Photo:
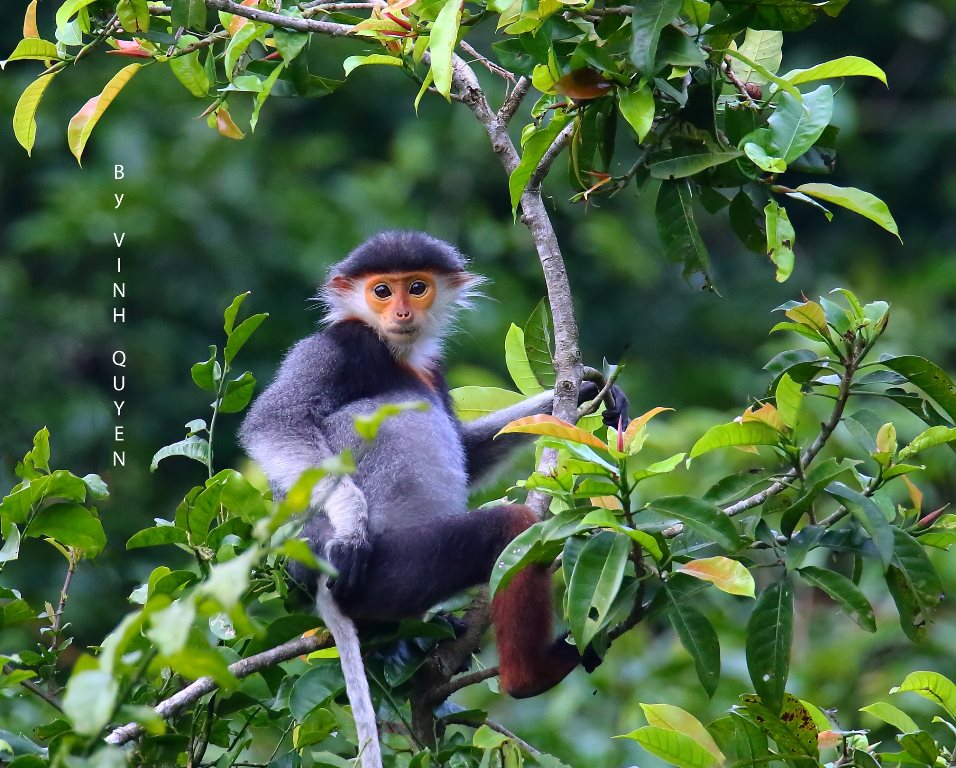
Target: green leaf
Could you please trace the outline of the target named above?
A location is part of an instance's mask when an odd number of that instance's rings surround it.
[[[645,704],[640,704],[649,725],[666,729],[686,734],[718,760],[723,762],[724,756],[711,735],[699,720],[689,713],[678,707],[666,704]]]
[[[160,461],[172,456],[183,456],[197,461],[205,466],[209,466],[210,456],[210,447],[208,441],[204,438],[194,435],[183,440],[166,446],[155,453],[151,462],[150,471],[155,471]]]
[[[205,391],[216,392],[218,382],[221,375],[221,370],[216,360],[217,354],[217,348],[214,346],[210,346],[210,358],[206,361],[195,363],[191,368],[191,377],[196,385]]]
[[[224,359],[226,364],[229,365],[254,332],[259,326],[270,315],[267,313],[259,313],[249,317],[240,324],[229,334],[226,346],[224,350]]]
[[[776,266],[775,280],[780,283],[786,281],[792,273],[795,260],[794,248],[796,235],[785,208],[777,204],[774,200],[770,200],[764,210],[767,239],[767,249],[770,259]]]
[[[285,69],[285,63],[277,65],[270,74],[262,81],[260,90],[256,95],[252,113],[250,120],[250,127],[253,132],[257,126],[261,109],[265,102],[271,94],[277,80]]]
[[[801,386],[792,379],[788,374],[784,372],[778,381],[774,396],[777,410],[784,423],[793,430],[797,428],[799,417],[799,413],[803,397]]]
[[[821,63],[809,68],[792,70],[783,75],[783,79],[794,85],[802,83],[826,79],[854,76],[866,76],[876,78],[886,85],[887,81],[884,71],[872,62],[864,58],[856,56],[847,56]]]
[[[906,752],[921,763],[931,766],[936,764],[940,751],[931,735],[927,731],[918,731],[897,736],[897,740]]]
[[[538,382],[545,389],[553,388],[556,380],[551,345],[551,328],[547,302],[542,298],[530,316],[523,329],[524,335],[524,343],[527,359]]]
[[[337,664],[323,664],[308,671],[296,680],[289,696],[289,706],[292,716],[299,722],[303,721],[310,712],[320,707],[342,691],[345,686],[341,671]]]
[[[798,186],[795,191],[844,207],[869,219],[899,238],[899,234],[896,222],[885,203],[872,194],[853,187],[840,187],[825,183],[809,183]]]
[[[188,535],[184,529],[170,525],[165,525],[147,528],[139,531],[127,540],[126,547],[127,549],[170,544],[188,544]]]
[[[883,702],[878,702],[871,705],[861,707],[859,711],[867,713],[895,727],[900,731],[905,733],[912,732],[919,730],[918,726],[905,712],[890,704]]]
[[[813,768],[819,765],[818,730],[814,722],[813,716],[800,700],[790,694],[784,694],[782,707],[779,711],[770,709],[767,702],[754,695],[740,696],[746,707],[747,715],[760,726],[762,730],[774,740],[780,753],[788,758],[787,762],[795,768]]]
[[[116,14],[125,32],[131,34],[148,32],[150,24],[150,15],[147,0],[119,0],[116,7]]]
[[[801,485],[800,496],[789,506],[784,509],[781,520],[781,530],[786,536],[790,536],[796,528],[801,518],[812,506],[813,502],[826,487],[837,478],[849,472],[859,462],[842,459],[838,462],[834,457],[818,463],[814,463],[806,473]]]
[[[0,61],[0,70],[4,69],[8,62],[18,60],[38,60],[42,61],[61,60],[55,44],[38,38],[28,38],[20,41],[6,60]],[[42,77],[50,77],[46,75]]]
[[[71,118],[67,132],[70,151],[80,163],[87,142],[94,128],[104,113],[125,86],[143,65],[134,63],[126,66],[114,75],[99,94],[87,101],[85,105]]]
[[[191,600],[176,600],[163,609],[150,614],[150,625],[145,634],[163,656],[173,656],[184,649],[189,638],[196,615],[196,606]]]
[[[934,567],[923,548],[912,536],[898,528],[892,528],[895,547],[891,565],[886,573],[886,582],[900,615],[901,626],[906,636],[915,641],[922,639],[931,615],[940,600],[942,585]]]
[[[57,73],[50,73],[39,77],[35,80],[24,90],[17,103],[14,112],[13,121],[14,135],[19,144],[31,155],[35,141],[37,126],[35,117],[42,97],[46,89]]]
[[[486,725],[483,725],[477,729],[473,737],[473,745],[477,748],[484,750],[498,749],[508,741],[507,737],[493,730]]]
[[[119,681],[110,674],[101,670],[87,669],[71,675],[62,703],[64,713],[77,733],[84,736],[96,736],[110,720],[119,691]]]
[[[826,492],[846,504],[855,518],[864,528],[876,547],[885,568],[890,562],[893,556],[894,542],[894,530],[891,526],[882,512],[872,499],[840,482],[834,482],[827,486]]]
[[[779,105],[768,121],[772,138],[771,153],[782,158],[788,163],[798,158],[813,146],[829,123],[832,116],[833,104],[833,92],[829,85],[824,85],[799,99],[786,92],[781,93]],[[810,194],[801,188],[797,190]]]
[[[241,26],[230,39],[224,53],[224,67],[226,76],[231,83],[238,73],[237,66],[240,58],[265,27],[251,20]]]
[[[450,393],[456,415],[461,421],[466,422],[485,416],[524,401],[527,397],[519,392],[494,387],[467,386],[452,389]]]
[[[632,29],[630,53],[630,58],[638,72],[651,79],[656,73],[656,58],[661,32],[681,11],[682,0],[650,0],[635,5],[631,20]]]
[[[787,580],[772,584],[759,595],[747,626],[746,654],[748,670],[755,690],[766,707],[776,715],[782,710],[789,669],[793,627],[793,588]]]
[[[433,75],[435,87],[446,99],[450,99],[450,94],[452,79],[452,61],[461,19],[461,0],[446,0],[431,29],[429,48],[431,56],[431,71]]]
[[[683,278],[690,283],[695,278],[702,281],[704,289],[711,287],[709,255],[701,238],[694,214],[692,187],[686,179],[662,182],[656,202],[655,215],[658,234],[666,256],[670,260],[683,266]]]
[[[218,409],[220,413],[236,413],[242,411],[251,401],[255,388],[256,380],[251,373],[247,371],[233,381],[229,381]]]
[[[383,54],[372,54],[361,56],[351,56],[346,58],[343,62],[344,73],[347,76],[358,67],[369,65],[402,66],[403,62],[401,58]]]
[[[651,177],[664,180],[683,178],[695,175],[709,168],[724,164],[741,156],[741,152],[732,149],[732,151],[710,152],[703,152],[664,159],[650,164],[649,168]]]
[[[245,299],[252,293],[248,291],[236,296],[224,312],[224,330],[228,337],[232,334],[237,316],[240,308]]]
[[[669,618],[683,646],[693,659],[698,678],[708,696],[713,696],[719,682],[721,667],[719,642],[716,632],[706,616],[675,593],[672,588],[665,584],[665,591],[671,606],[668,612]]]
[[[936,426],[928,429],[921,433],[899,452],[899,459],[903,460],[910,456],[929,448],[944,444],[956,440],[956,428],[949,428],[941,426]]]
[[[602,532],[590,538],[576,561],[568,589],[569,624],[578,649],[583,651],[606,622],[611,607],[623,581],[624,570],[631,548],[627,537],[611,532]]]
[[[697,534],[729,551],[734,551],[740,546],[740,538],[733,523],[716,505],[691,496],[670,496],[656,499],[648,503],[648,507],[678,519]]]
[[[82,550],[88,557],[95,557],[106,545],[105,533],[101,522],[90,510],[77,504],[63,503],[49,506],[42,510],[35,518],[27,530],[27,535],[31,537],[50,537],[63,545]]]
[[[505,343],[505,359],[508,370],[515,384],[523,395],[533,395],[545,391],[535,375],[528,358],[525,343],[525,335],[523,329],[512,323],[506,336]]]
[[[650,753],[678,768],[719,768],[720,761],[688,735],[676,731],[653,726],[647,726],[626,734],[625,738],[634,740]]]
[[[415,400],[397,403],[387,403],[378,407],[373,413],[357,415],[352,419],[357,433],[365,440],[370,442],[374,441],[383,422],[393,416],[412,411],[425,411],[429,410],[429,404],[422,400]]]
[[[655,103],[652,90],[644,84],[644,86],[622,89],[618,89],[618,100],[621,113],[636,133],[639,142],[643,142],[652,127],[655,114]]]
[[[194,96],[202,98],[208,94],[210,83],[209,77],[200,61],[200,52],[197,50],[187,54],[175,56],[169,60],[169,66],[174,75],[185,88]],[[180,49],[198,41],[197,37],[190,35],[184,35],[177,44]]]
[[[56,25],[58,30],[66,26],[70,19],[81,10],[95,1],[93,0],[66,0],[56,11],[55,19]]]
[[[548,541],[545,535],[547,523],[540,523],[532,526],[515,538],[504,550],[496,562],[489,581],[489,597],[493,598],[498,591],[507,587],[516,574],[530,564],[550,564],[562,552],[564,541]],[[575,529],[578,523],[574,520]],[[557,516],[551,520],[558,520]]]
[[[778,157],[771,148],[772,136],[769,128],[759,128],[744,136],[740,141],[740,147],[748,158],[752,162],[759,168],[769,173],[779,174],[785,172],[787,168],[787,164],[782,157]]]
[[[537,129],[523,141],[521,161],[509,177],[509,186],[512,211],[516,211],[522,195],[541,159],[554,142],[558,135],[567,125],[572,120],[571,116],[564,112],[556,111],[547,125]],[[455,0],[449,0],[450,4]]]
[[[276,46],[284,62],[288,64],[297,58],[309,41],[310,35],[306,32],[288,29],[284,29],[279,26],[274,26],[272,31]],[[283,15],[292,18],[301,18],[301,14],[298,9],[292,10],[283,9]]]
[[[597,509],[590,512],[580,522],[582,529],[593,528],[607,528],[622,533],[637,543],[658,562],[662,561],[664,556],[659,544],[653,536],[647,532],[628,527],[620,522],[609,509]]]
[[[782,58],[783,33],[777,30],[758,30],[747,28],[743,42],[739,48],[739,52],[745,56],[765,72],[776,73],[780,66]],[[733,68],[739,79],[745,83],[766,84],[769,80],[751,64],[741,63]]]
[[[952,717],[956,718],[956,684],[946,677],[936,672],[930,671],[918,671],[909,674],[899,686],[891,689],[889,693],[913,692],[942,707]]]
[[[851,619],[868,632],[876,632],[876,624],[873,608],[861,590],[849,579],[837,572],[813,566],[806,566],[796,570],[807,583],[820,589],[844,607]]]
[[[762,422],[755,421],[733,422],[712,427],[694,444],[689,456],[690,460],[710,451],[726,447],[760,445],[777,445],[782,441],[782,436],[777,430]]]

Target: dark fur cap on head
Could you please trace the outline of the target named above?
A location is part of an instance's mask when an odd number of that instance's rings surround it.
[[[336,265],[330,275],[330,279],[337,277],[357,278],[376,273],[426,271],[442,274],[460,273],[466,269],[466,261],[463,255],[451,244],[421,232],[398,230],[392,230],[380,233],[370,238],[355,249],[343,260]]]

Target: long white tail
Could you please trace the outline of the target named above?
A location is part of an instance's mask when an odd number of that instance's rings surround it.
[[[382,758],[378,735],[376,716],[361,655],[360,643],[354,623],[340,611],[322,578],[319,584],[316,601],[318,612],[332,635],[339,654],[349,700],[358,735],[359,753],[362,768],[382,768]]]

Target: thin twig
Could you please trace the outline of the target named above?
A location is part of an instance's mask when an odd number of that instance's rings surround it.
[[[530,755],[536,757],[542,754],[539,750],[525,741],[501,724],[489,719],[485,719],[484,725],[497,732],[505,736],[516,743],[521,750]],[[453,715],[444,719],[449,724],[472,725],[473,721],[462,717]]]
[[[60,593],[59,601],[53,616],[51,618],[51,638],[50,642],[52,651],[57,646],[61,620],[68,598],[69,590],[73,576],[79,561],[76,551],[71,548],[68,567]]]
[[[368,10],[383,7],[383,2],[337,2],[333,3],[324,3],[319,5],[315,5],[303,11],[303,17],[308,18],[312,17],[315,13],[333,13],[351,10]]]
[[[579,406],[578,411],[578,419],[594,413],[607,396],[624,367],[619,365],[614,368],[609,377],[605,381],[602,374],[594,368],[584,367],[582,378],[595,383],[603,383],[599,392],[595,398]],[[613,403],[607,404],[605,405],[613,405]]]
[[[446,688],[448,694],[445,698],[462,689],[486,681],[499,675],[499,669],[496,665],[488,668],[471,673],[461,675],[451,680]]]
[[[228,668],[231,674],[237,678],[241,679],[262,669],[332,646],[332,637],[326,630],[307,637],[300,637],[270,649],[233,663]],[[167,719],[203,696],[218,689],[216,682],[211,677],[202,677],[155,706],[154,710],[159,717]],[[144,730],[140,724],[134,722],[116,728],[105,739],[108,744],[121,745],[141,736]]]
[[[721,64],[721,68],[729,80],[736,88],[743,102],[748,106],[755,109],[759,109],[759,105],[751,96],[747,89],[746,85],[733,70],[729,56],[725,58]]]
[[[770,498],[789,488],[801,471],[805,470],[823,448],[839,423],[850,394],[851,381],[863,356],[851,354],[845,362],[839,390],[832,412],[826,422],[822,423],[820,432],[812,444],[801,456],[798,468],[792,469],[764,490],[722,509],[723,513],[731,518],[762,504]],[[661,531],[665,537],[672,538],[681,534],[684,529],[683,524],[677,524]]]
[[[62,712],[62,704],[56,696],[35,683],[30,679],[18,681],[20,685],[45,701],[57,710]],[[3,666],[3,673],[7,675],[11,674],[16,671],[14,667],[8,663]]]
[[[512,84],[516,83],[516,76],[508,70],[495,63],[480,53],[472,46],[464,40],[461,40],[459,44],[462,49],[491,72],[501,77]]]

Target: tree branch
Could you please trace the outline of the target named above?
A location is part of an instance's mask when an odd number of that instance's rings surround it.
[[[826,422],[822,422],[820,433],[800,458],[799,467],[790,470],[765,489],[749,497],[723,508],[722,512],[728,516],[733,517],[762,504],[770,498],[789,488],[793,483],[821,451],[840,422],[844,410],[849,397],[852,380],[862,359],[862,355],[858,356],[852,352],[844,362],[844,371],[841,377],[839,391],[832,411]],[[683,533],[684,527],[681,523],[662,530],[664,537],[672,538]]]
[[[237,678],[241,679],[262,669],[332,646],[331,636],[326,630],[313,635],[298,638],[229,665],[228,669]],[[218,686],[212,678],[202,677],[155,706],[155,713],[164,719],[168,719],[190,704],[207,694],[216,690]],[[121,745],[141,736],[145,730],[140,724],[133,722],[116,728],[104,739],[108,744]]]
[[[252,7],[239,5],[231,0],[204,0],[205,6],[209,9],[221,11],[252,20],[267,23],[275,27],[305,32],[313,32],[334,37],[347,36],[351,31],[353,26],[339,23],[287,16]]]
[[[551,145],[542,157],[529,180],[528,185],[529,188],[540,188],[543,181],[557,157],[567,146],[571,140],[574,130],[574,122],[571,122],[560,132]]]
[[[510,121],[519,107],[531,86],[531,82],[529,78],[521,76],[517,81],[510,95],[508,95],[497,114],[497,119],[503,124],[507,125]]]
[[[62,712],[62,704],[57,697],[29,679],[19,681],[20,685],[45,701],[57,710]],[[2,669],[4,674],[10,675],[16,671],[11,664],[5,664]]]

